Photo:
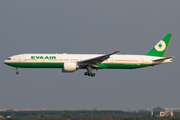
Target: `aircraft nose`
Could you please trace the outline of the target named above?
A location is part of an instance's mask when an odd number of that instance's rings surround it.
[[[4,60],[4,64],[8,63],[7,62],[7,60]]]

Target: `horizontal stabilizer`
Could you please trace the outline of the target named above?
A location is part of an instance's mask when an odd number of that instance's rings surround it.
[[[165,60],[174,58],[176,57],[166,57],[164,58],[153,60],[153,62],[163,62]]]

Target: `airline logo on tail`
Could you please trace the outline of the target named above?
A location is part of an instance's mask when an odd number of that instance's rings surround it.
[[[145,54],[149,56],[164,57],[170,42],[173,35],[174,34],[168,34],[156,44],[151,51],[150,50],[148,54]]]
[[[166,47],[166,43],[162,40],[160,42],[156,44],[155,49],[160,52],[164,51]]]

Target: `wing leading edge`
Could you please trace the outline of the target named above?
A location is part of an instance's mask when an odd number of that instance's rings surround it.
[[[83,67],[86,66],[91,66],[99,68],[98,67],[97,63],[100,63],[104,61],[110,57],[110,56],[119,52],[121,51],[115,51],[115,52],[108,54],[93,58],[85,60],[80,61],[79,60],[78,65]]]

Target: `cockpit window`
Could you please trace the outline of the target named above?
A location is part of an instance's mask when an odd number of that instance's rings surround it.
[[[11,58],[7,58],[7,60],[11,60]]]

